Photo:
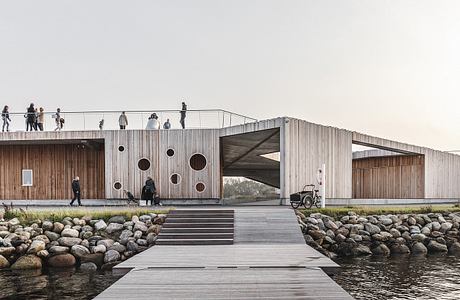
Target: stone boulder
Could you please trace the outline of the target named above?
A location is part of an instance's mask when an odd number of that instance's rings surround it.
[[[449,248],[449,253],[453,255],[457,255],[456,256],[460,255],[460,242],[455,242],[451,244]]]
[[[115,242],[114,240],[110,239],[102,239],[104,240],[99,240],[97,243],[97,245],[103,245],[107,248],[110,248]]]
[[[27,251],[28,254],[35,254],[40,251],[45,250],[46,245],[45,242],[44,242],[40,240],[34,240],[30,245]]]
[[[123,224],[126,220],[124,216],[114,216],[109,219],[108,223],[114,223]]]
[[[80,258],[85,255],[90,254],[90,253],[89,249],[81,245],[75,245],[71,247],[71,252],[75,257]]]
[[[3,257],[8,257],[16,251],[15,247],[0,247],[0,255],[5,256]]]
[[[374,255],[381,256],[389,256],[391,253],[390,249],[384,244],[382,243],[377,246],[371,249],[371,250]]]
[[[427,248],[430,253],[441,252],[447,252],[448,250],[447,246],[436,241],[432,240],[428,243]]]
[[[143,232],[147,232],[148,228],[143,222],[136,222],[133,229],[134,231],[139,230]]]
[[[88,254],[80,258],[81,263],[90,262],[94,263],[95,264],[100,267],[104,262],[104,254],[100,253],[91,253],[93,254]]]
[[[104,255],[104,263],[110,263],[115,262],[121,258],[120,253],[114,250],[108,250]]]
[[[410,250],[409,247],[404,244],[393,244],[391,247],[391,253],[394,254],[410,254]]]
[[[52,231],[59,234],[63,231],[64,227],[64,224],[63,224],[59,222],[54,222],[53,225],[53,229]]]
[[[378,234],[381,232],[381,229],[376,225],[370,223],[366,223],[364,226],[365,230],[371,235]]]
[[[48,251],[53,254],[61,254],[68,253],[70,251],[69,247],[63,246],[53,246],[49,248]]]
[[[96,231],[105,230],[107,227],[107,225],[104,220],[100,220],[94,224],[94,228]]]
[[[0,269],[10,268],[8,267],[10,267],[10,263],[9,262],[4,256],[0,255]]]
[[[67,237],[76,238],[79,236],[79,231],[75,229],[67,228],[68,229],[64,229],[61,233],[62,238],[63,237]]]
[[[27,255],[19,257],[17,261],[11,266],[11,269],[16,270],[37,269],[41,269],[42,267],[42,263],[41,259],[37,256],[32,254],[28,255]]]
[[[112,234],[123,230],[123,224],[117,223],[109,223],[109,224],[105,230],[108,234]]]
[[[58,239],[59,244],[62,246],[71,247],[75,245],[77,245],[81,243],[82,239],[75,237],[62,237]]]
[[[52,231],[45,231],[45,235],[47,236],[50,241],[56,241],[60,238],[60,234],[57,233]]]
[[[427,254],[428,250],[424,244],[420,242],[413,243],[411,251],[413,255],[423,255]]]
[[[58,268],[65,267],[70,267],[75,265],[76,261],[75,257],[71,254],[67,254],[61,254],[53,256],[49,258],[48,259],[48,265],[52,267],[56,267]]]
[[[80,265],[80,270],[87,272],[95,272],[97,269],[98,268],[96,264],[92,262],[85,262]]]
[[[107,250],[106,246],[102,244],[100,245],[95,246],[92,248],[92,252],[95,253],[105,253]]]

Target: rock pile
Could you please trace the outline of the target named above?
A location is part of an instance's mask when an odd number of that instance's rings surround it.
[[[424,255],[428,253],[448,253],[460,256],[459,230],[460,226],[460,213],[439,213],[417,214],[385,215],[359,216],[352,212],[338,220],[326,215],[315,213],[306,216],[297,210],[297,217],[307,244],[329,257],[334,255],[345,256],[376,255],[405,254]]]
[[[154,245],[158,234],[167,215],[151,213],[147,215],[133,216],[129,221],[123,216],[115,216],[109,219],[107,223],[101,219],[92,219],[91,217],[75,218],[66,217],[60,222],[53,222],[46,220],[36,222],[28,226],[20,224],[17,218],[0,222],[0,269],[10,267],[14,269],[35,269],[47,265],[53,267],[68,267],[79,265],[81,269],[94,270],[100,268],[104,270],[110,269],[118,263]]]

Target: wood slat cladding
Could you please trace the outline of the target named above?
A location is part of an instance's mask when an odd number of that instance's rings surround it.
[[[82,144],[47,144],[45,145],[0,145],[0,155],[2,163],[0,165],[0,199],[4,200],[25,199],[68,199],[72,198],[71,183],[74,176],[79,176],[82,189],[82,197],[89,199],[105,199],[104,186],[104,146],[94,147],[89,147]],[[33,169],[33,187],[22,187],[22,169]]]
[[[401,155],[399,156],[373,157],[353,160],[353,198],[360,199],[399,199],[424,198],[424,155]]]
[[[196,130],[172,130],[131,130],[109,131],[105,132],[106,164],[106,194],[109,199],[125,198],[123,189],[131,191],[136,198],[140,198],[142,187],[148,175],[154,179],[160,197],[166,199],[201,199],[220,198],[220,183],[219,130],[208,129]],[[200,164],[198,170],[193,170],[190,164],[190,158],[196,154],[204,155],[205,161]],[[145,170],[139,169],[138,163],[141,158],[150,161],[150,167]],[[180,181],[176,184],[170,181],[173,174],[178,174]],[[117,190],[112,187],[115,182],[121,182],[122,189]],[[205,186],[201,192],[196,189],[197,183],[201,183]],[[123,146],[123,151],[119,151],[119,146]]]

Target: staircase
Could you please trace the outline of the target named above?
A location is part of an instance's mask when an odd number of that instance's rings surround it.
[[[233,244],[234,234],[234,210],[213,210],[173,210],[169,212],[168,216],[156,241],[156,245],[226,245]]]

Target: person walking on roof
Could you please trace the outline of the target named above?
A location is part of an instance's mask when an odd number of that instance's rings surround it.
[[[61,111],[58,107],[56,113],[51,116],[54,118],[55,118],[56,128],[55,127],[54,131],[60,131],[62,129],[63,125],[63,118],[61,121]]]
[[[26,118],[26,131],[33,131],[34,127],[35,119],[35,110],[34,105],[32,102],[28,108],[27,107],[27,112],[25,116]]]
[[[37,122],[37,126],[40,131],[44,131],[44,116],[45,118],[44,108],[42,107],[40,107],[38,114]]]
[[[70,206],[73,206],[74,201],[77,200],[78,200],[78,206],[81,206],[81,192],[79,178],[77,175],[73,180],[72,183],[73,198],[71,202],[70,201]]]
[[[5,105],[3,110],[2,111],[2,118],[3,122],[2,131],[3,133],[5,130],[5,126],[7,133],[9,130],[9,124],[11,121],[9,114],[9,107],[6,105]]]
[[[118,120],[121,131],[122,130],[126,129],[127,124],[128,126],[128,121],[127,117],[125,113],[125,111],[123,111],[119,117],[119,120]]]
[[[185,129],[185,120],[186,116],[187,106],[185,102],[182,102],[182,108],[180,112],[181,117],[180,119],[180,123],[182,127],[182,129]]]
[[[171,127],[170,121],[168,118],[165,123],[163,125],[163,129],[170,129]]]

